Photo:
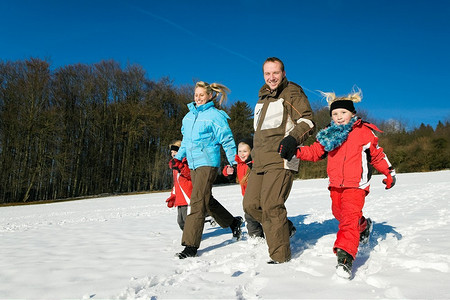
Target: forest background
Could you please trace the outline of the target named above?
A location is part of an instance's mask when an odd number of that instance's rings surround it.
[[[20,61],[0,61],[0,204],[27,203],[38,201],[49,201],[101,195],[168,190],[172,185],[172,171],[167,167],[170,158],[169,143],[181,138],[181,121],[188,110],[186,104],[192,101],[193,86],[174,86],[170,78],[162,78],[157,82],[147,79],[145,70],[140,65],[129,65],[123,68],[118,62],[112,60],[91,64],[76,64],[52,69],[48,61],[35,58]],[[378,134],[380,142],[397,172],[420,172],[450,169],[450,120],[439,121],[436,128],[423,124],[408,131],[402,122],[395,120],[379,120],[372,118],[368,112],[358,111],[360,117],[377,125],[383,132]],[[253,131],[253,110],[246,102],[237,101],[223,108],[231,117],[229,123],[236,141],[252,136]],[[326,178],[326,160],[316,163],[302,162],[297,178]],[[328,108],[319,103],[311,103],[314,111],[314,119],[318,131],[330,122]],[[219,174],[216,183],[226,183],[225,179]],[[314,133],[305,144],[311,144],[315,139]]]

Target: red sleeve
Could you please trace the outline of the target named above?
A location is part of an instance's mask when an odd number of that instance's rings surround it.
[[[390,171],[392,166],[384,152],[383,148],[378,145],[378,139],[372,131],[373,137],[373,139],[371,143],[370,150],[371,159],[371,163],[374,167],[376,169],[381,173],[387,175]]]
[[[321,160],[326,152],[323,147],[320,143],[316,141],[316,142],[309,146],[303,146],[297,149],[297,153],[296,156],[302,160],[317,162],[317,161]]]
[[[223,170],[222,171],[223,176],[228,177],[229,175],[227,173],[227,166],[224,166]]]

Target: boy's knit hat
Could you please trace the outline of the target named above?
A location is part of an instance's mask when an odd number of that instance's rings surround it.
[[[238,146],[240,143],[244,143],[247,144],[250,148],[251,150],[253,147],[253,138],[244,138],[240,140],[237,144]]]
[[[351,112],[355,114],[356,112],[354,105],[354,103],[352,100],[342,99],[341,100],[337,100],[332,102],[330,106],[330,117],[332,112],[335,109],[341,108],[346,109]]]
[[[181,142],[182,141],[178,140],[169,145],[170,150],[177,151],[178,153],[178,151],[181,146]]]

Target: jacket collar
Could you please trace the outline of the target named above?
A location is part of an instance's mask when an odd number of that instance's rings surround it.
[[[188,106],[189,110],[195,114],[201,111],[204,111],[212,107],[214,107],[214,102],[212,101],[210,101],[202,105],[198,106],[197,106],[195,102],[192,102],[188,104]]]
[[[278,87],[274,90],[272,92],[267,84],[265,84],[263,85],[259,92],[259,97],[261,97],[269,95],[273,97],[276,97],[288,86],[289,82],[287,79],[286,75],[282,80]]]

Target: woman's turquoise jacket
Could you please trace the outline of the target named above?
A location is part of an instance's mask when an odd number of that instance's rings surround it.
[[[215,108],[213,100],[197,107],[194,101],[188,104],[189,111],[183,119],[181,131],[183,136],[181,146],[175,158],[181,160],[186,156],[190,170],[203,166],[220,167],[220,146],[224,149],[229,164],[235,165],[236,145],[230,128],[228,122],[229,116],[223,111]]]

